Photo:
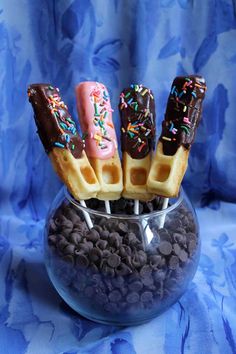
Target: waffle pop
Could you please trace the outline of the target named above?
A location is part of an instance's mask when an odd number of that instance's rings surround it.
[[[103,200],[115,200],[120,198],[123,187],[121,163],[117,149],[117,140],[115,130],[112,119],[112,112],[109,95],[107,89],[103,84],[96,82],[82,82],[76,88],[76,97],[78,114],[81,126],[85,139],[85,149],[90,162],[94,169],[96,175],[101,187],[101,189],[97,196],[98,199]]]
[[[179,188],[187,168],[190,149],[193,142],[198,125],[201,118],[202,108],[202,102],[205,96],[206,86],[204,78],[197,76],[190,76],[186,77],[176,77],[173,82],[168,100],[164,121],[162,123],[162,132],[158,142],[156,154],[153,160],[147,182],[148,190],[153,193],[166,197],[173,197],[178,196]]]
[[[152,151],[155,146],[155,104],[153,95],[151,90],[141,85],[132,85],[128,88],[127,88],[121,93],[119,107],[121,122],[121,139],[123,158],[123,164],[124,184],[123,197],[133,199],[145,201],[152,199],[153,195],[152,193],[148,193],[146,183],[150,167]]]
[[[95,197],[100,189],[98,181],[85,153],[82,140],[78,133],[74,122],[68,111],[67,107],[62,100],[60,96],[59,89],[54,87],[49,84],[31,84],[28,89],[29,100],[33,107],[35,120],[37,127],[39,136],[46,152],[49,156],[55,170],[61,179],[66,185],[71,194],[78,200],[91,198]]]

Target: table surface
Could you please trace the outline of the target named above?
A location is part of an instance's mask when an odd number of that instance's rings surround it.
[[[146,324],[135,327],[120,328],[93,323],[79,316],[66,305],[57,294],[50,282],[43,263],[42,240],[42,231],[44,220],[37,222],[30,220],[23,222],[15,217],[2,216],[0,232],[0,354],[48,354],[57,353],[70,354],[74,353],[91,354],[95,353],[134,354],[188,353],[195,354],[236,353],[236,244],[235,237],[236,223],[235,219],[236,211],[236,204],[218,202],[207,208],[196,209],[201,227],[202,251],[198,270],[188,290],[180,300],[165,313]]]

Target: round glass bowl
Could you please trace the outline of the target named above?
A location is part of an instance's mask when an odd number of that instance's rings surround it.
[[[170,199],[168,208],[163,211],[159,210],[163,202],[162,198],[155,198],[152,202],[140,203],[140,215],[134,215],[134,201],[122,199],[110,203],[111,207],[111,214],[105,213],[104,202],[93,199],[86,201],[87,209],[71,197],[66,190],[62,189],[54,201],[47,219],[45,231],[45,258],[48,274],[55,288],[68,305],[84,317],[98,322],[123,326],[140,324],[149,320],[164,311],[177,301],[184,292],[196,271],[199,259],[200,249],[200,242],[196,215],[185,193],[181,190],[179,197],[175,199]],[[86,218],[92,222],[93,226],[90,230],[87,225]]]

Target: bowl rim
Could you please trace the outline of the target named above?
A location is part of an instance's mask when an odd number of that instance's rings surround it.
[[[165,209],[156,211],[152,211],[152,212],[140,215],[132,214],[112,214],[114,213],[109,214],[105,212],[101,211],[97,211],[97,210],[82,206],[79,201],[73,198],[73,196],[69,193],[68,189],[64,186],[63,188],[64,194],[67,200],[75,206],[84,213],[92,214],[98,216],[115,219],[128,219],[137,220],[144,219],[156,216],[162,216],[167,214],[177,208],[183,200],[184,196],[184,191],[181,185],[178,197],[174,198],[167,198],[170,199],[176,199],[176,201]]]

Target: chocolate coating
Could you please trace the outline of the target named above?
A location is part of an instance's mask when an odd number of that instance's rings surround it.
[[[176,77],[173,82],[168,100],[164,121],[162,123],[162,132],[159,140],[163,143],[163,151],[165,155],[174,155],[179,147],[183,145],[186,149],[190,149],[195,137],[196,131],[201,118],[202,108],[202,102],[205,96],[206,86],[205,79],[200,76],[196,76],[192,75],[187,77]]]
[[[75,123],[70,114],[67,107],[62,100],[60,96],[59,89],[54,87],[49,84],[31,84],[28,89],[29,102],[32,104],[34,112],[34,116],[38,131],[39,136],[46,152],[49,153],[52,149],[56,147],[69,150],[75,158],[80,158],[83,150],[83,142],[76,129]]]
[[[147,156],[155,146],[155,104],[152,92],[151,90],[141,85],[131,85],[130,87],[123,90],[120,96],[120,101],[119,106],[121,122],[121,146],[122,150],[128,153],[133,159],[141,159]]]

